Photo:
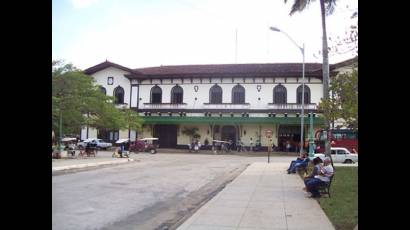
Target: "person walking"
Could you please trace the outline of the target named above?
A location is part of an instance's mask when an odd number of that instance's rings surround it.
[[[286,151],[289,152],[290,152],[291,146],[289,141],[290,140],[286,141]]]

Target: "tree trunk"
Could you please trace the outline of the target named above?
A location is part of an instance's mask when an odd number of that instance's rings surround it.
[[[325,4],[324,0],[320,0],[321,13],[322,21],[322,28],[323,32],[322,39],[322,49],[323,61],[322,70],[323,76],[322,74],[323,82],[323,99],[326,100],[329,98],[329,69],[328,48],[327,40],[326,25]],[[331,160],[332,165],[333,167],[333,162],[331,157],[330,150],[331,147],[329,142],[329,138],[325,138],[325,155],[327,155]],[[329,133],[329,128],[330,124],[329,122],[325,117],[325,123],[327,134]]]

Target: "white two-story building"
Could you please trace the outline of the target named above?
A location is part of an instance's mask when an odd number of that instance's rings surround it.
[[[270,141],[264,134],[268,130],[273,131],[272,142],[281,148],[284,142],[289,141],[296,146],[300,140],[300,134],[302,91],[302,63],[252,64],[187,65],[151,67],[147,68],[132,69],[107,61],[89,68],[83,72],[94,78],[96,82],[107,95],[116,97],[117,106],[125,106],[138,111],[144,121],[142,130],[137,133],[135,130],[97,130],[90,127],[83,127],[81,134],[81,139],[96,137],[110,141],[114,141],[120,138],[128,138],[133,139],[147,137],[158,137],[160,147],[167,148],[179,148],[186,147],[189,142],[189,137],[181,133],[184,127],[198,127],[200,136],[200,142],[212,144],[212,140],[230,140],[234,142],[241,141],[246,145],[259,143],[266,148]],[[309,129],[309,113],[313,113],[314,129],[319,129],[323,123],[323,119],[317,107],[323,94],[322,71],[322,64],[316,63],[305,63],[305,89],[304,102],[305,120],[304,137],[307,137]],[[331,74],[336,74],[335,68],[341,68],[347,61],[330,66]]]

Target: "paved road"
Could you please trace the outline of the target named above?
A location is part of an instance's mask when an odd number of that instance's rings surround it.
[[[132,156],[136,160],[130,163],[53,176],[52,181],[52,225],[54,230],[73,229],[77,230],[94,229],[166,229],[167,226],[171,226],[181,218],[198,207],[200,203],[208,200],[227,183],[232,180],[247,167],[250,162],[267,162],[267,157],[245,157],[230,155],[161,154],[137,154]],[[295,157],[271,157],[271,161],[289,162]]]

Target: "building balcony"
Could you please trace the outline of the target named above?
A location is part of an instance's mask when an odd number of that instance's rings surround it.
[[[142,108],[139,109],[187,109],[187,104],[185,103],[176,104],[168,103],[143,103]]]
[[[212,104],[208,103],[204,103],[203,106],[204,109],[250,109],[251,107],[250,103],[236,104],[230,103]]]
[[[302,104],[292,103],[283,104],[279,104],[269,103],[268,106],[269,109],[280,110],[301,110],[302,108]],[[312,104],[304,104],[304,109],[307,110],[317,110],[317,105],[314,103],[310,103]]]

